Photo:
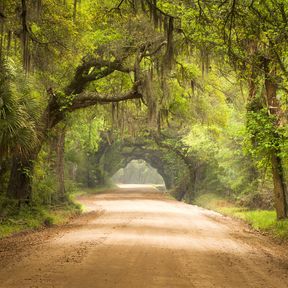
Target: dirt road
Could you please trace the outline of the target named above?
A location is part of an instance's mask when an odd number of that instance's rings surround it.
[[[111,287],[124,288],[164,288],[189,287],[210,288],[214,287],[229,288],[288,287],[288,264],[285,253],[285,247],[271,243],[268,238],[252,233],[245,225],[210,211],[171,200],[153,188],[124,188],[97,195],[84,197],[80,201],[87,207],[88,213],[73,221],[67,226],[14,237],[0,241],[0,288],[44,288],[49,287],[62,288],[106,288]]]

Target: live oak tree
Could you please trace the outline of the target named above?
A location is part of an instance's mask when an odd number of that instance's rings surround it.
[[[287,56],[284,47],[287,47],[286,33],[287,15],[287,5],[282,1],[233,1],[215,1],[211,2],[201,1],[189,4],[178,3],[179,14],[184,21],[183,28],[185,37],[201,51],[202,74],[208,71],[209,61],[219,61],[229,63],[237,73],[241,82],[246,81],[248,90],[247,105],[247,127],[253,144],[250,152],[265,161],[270,164],[274,185],[275,206],[278,219],[287,218],[287,212],[286,189],[284,167],[286,152],[282,150],[287,140],[284,127],[287,123],[287,117],[285,117],[285,94],[287,90],[286,85],[286,60]],[[260,126],[265,123],[264,119],[258,121],[251,121],[251,117],[258,117],[262,116],[266,119],[266,129]],[[267,131],[267,135],[263,135],[263,131]],[[183,7],[189,8],[183,11]]]
[[[95,163],[100,166],[98,178],[102,177],[103,162],[107,174],[112,173],[113,160],[108,154],[119,144],[123,149],[118,155],[124,164],[130,159],[141,158],[154,165],[163,177],[168,186],[175,186],[179,188],[178,198],[190,201],[196,194],[216,188],[230,195],[260,189],[257,185],[264,167],[268,165],[273,179],[275,204],[278,219],[287,217],[285,174],[287,163],[287,52],[286,28],[287,20],[287,4],[279,0],[251,1],[166,1],[162,0],[120,1],[50,1],[3,1],[0,5],[0,57],[3,68],[0,77],[0,98],[1,119],[5,124],[1,132],[1,175],[11,167],[8,196],[30,202],[33,180],[33,170],[39,154],[53,133],[59,132],[57,169],[60,183],[59,192],[64,194],[63,171],[64,133],[70,142],[76,125],[69,124],[69,116],[76,122],[81,112],[70,113],[101,104],[103,109],[95,109],[85,115],[87,131],[92,131],[94,119],[104,119],[99,134],[99,152],[91,147],[91,137],[86,139],[86,170],[87,183],[93,183],[89,168]],[[75,143],[69,149],[80,152]],[[246,135],[240,134],[246,124]],[[243,153],[242,146],[246,146],[247,156]]]
[[[35,129],[38,141],[27,150],[25,155],[17,154],[13,156],[10,180],[8,187],[8,194],[18,199],[29,201],[32,187],[33,167],[39,153],[43,144],[47,138],[47,132],[57,125],[61,121],[65,118],[65,113],[74,111],[78,109],[88,107],[100,103],[104,103],[124,101],[131,99],[137,99],[142,97],[140,89],[141,82],[140,75],[140,64],[149,49],[160,49],[163,45],[163,38],[155,33],[151,35],[146,35],[146,40],[141,43],[136,43],[136,39],[132,39],[129,44],[124,41],[123,47],[119,47],[104,52],[108,47],[102,46],[95,48],[93,52],[83,56],[81,63],[76,69],[74,75],[68,84],[63,88],[63,92],[60,91],[56,92],[51,88],[46,89],[49,96],[48,104],[39,118]],[[112,96],[99,94],[97,91],[85,91],[89,83],[99,80],[110,75],[115,71],[119,71],[123,73],[129,73],[134,72],[134,85],[132,82],[132,88],[125,93]],[[23,32],[32,33],[28,27],[27,20],[25,14],[27,9],[25,0],[22,5],[22,17],[25,25]],[[26,53],[26,41],[25,39],[23,51]],[[25,60],[24,69],[28,71],[26,64]],[[135,60],[128,59],[136,55]],[[155,39],[149,37],[154,35]]]
[[[281,142],[286,141],[282,128],[288,122],[284,115],[283,104],[283,91],[285,94],[286,89],[285,85],[287,76],[285,64],[286,53],[284,48],[287,44],[285,38],[286,32],[284,28],[287,22],[287,8],[282,1],[264,1],[260,3],[253,1],[248,5],[244,1],[239,3],[232,1],[229,7],[229,3],[225,3],[221,8],[226,12],[223,30],[226,38],[225,42],[231,61],[242,76],[248,83],[249,94],[247,107],[248,111],[248,118],[247,125],[253,139],[255,149],[263,152],[262,157],[270,162],[273,177],[274,187],[275,206],[278,219],[287,218],[287,213],[286,188],[284,172],[284,161],[281,149]],[[266,121],[255,121],[251,123],[251,118],[256,117],[260,115],[267,119],[266,127],[271,126],[266,131],[267,135],[262,135],[265,128],[260,126]],[[259,128],[264,129],[260,133]],[[259,24],[258,28],[255,23]]]

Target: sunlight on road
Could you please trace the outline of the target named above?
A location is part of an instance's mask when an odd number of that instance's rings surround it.
[[[243,225],[232,221],[216,213],[191,205],[175,201],[156,189],[154,185],[128,184],[119,184],[120,189],[111,189],[103,193],[81,196],[79,200],[83,206],[88,207],[88,213],[76,219],[55,232],[54,237],[34,250],[27,250],[28,254],[8,269],[0,269],[0,288],[51,288],[55,287],[64,288],[94,287],[109,288],[207,288],[287,288],[287,268],[280,265],[277,259],[266,253],[265,247],[261,244],[255,245],[258,236],[245,232]]]
[[[115,184],[118,186],[116,187],[128,189],[132,188],[130,189],[141,188],[150,188],[148,189],[154,188],[155,190],[155,185],[151,184]]]

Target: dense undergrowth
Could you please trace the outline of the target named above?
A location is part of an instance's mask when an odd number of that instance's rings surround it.
[[[56,205],[57,204],[46,206],[48,205],[31,204],[33,205],[24,205],[19,208],[14,202],[2,200],[2,204],[0,218],[0,238],[6,237],[14,234],[19,232],[38,229],[46,227],[50,227],[54,225],[59,225],[67,223],[71,218],[81,213],[82,209],[81,205],[80,205],[73,200],[71,200],[65,203]]]
[[[50,227],[56,225],[62,225],[66,223],[74,217],[81,214],[86,208],[77,202],[77,198],[83,195],[96,194],[100,193],[108,189],[112,189],[117,186],[111,184],[107,186],[100,186],[96,188],[75,188],[75,185],[72,191],[67,197],[67,201],[63,203],[56,203],[48,205],[46,204],[40,204],[36,202],[30,205],[23,205],[19,208],[17,202],[4,198],[0,199],[0,239],[20,232]]]
[[[231,216],[238,219],[241,219],[248,223],[252,228],[262,232],[266,232],[281,239],[288,239],[288,220],[276,221],[276,213],[274,210],[254,209],[253,210],[243,206],[241,206],[236,203],[221,196],[214,194],[208,193],[210,194],[204,194],[200,196],[195,199],[194,204],[212,210],[216,211],[222,214],[227,216]]]

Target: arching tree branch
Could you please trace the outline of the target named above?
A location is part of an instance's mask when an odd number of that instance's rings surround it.
[[[138,99],[142,97],[142,94],[139,93],[137,88],[140,84],[137,84],[129,91],[124,94],[120,95],[109,96],[107,95],[102,95],[96,92],[84,92],[77,97],[73,102],[71,106],[67,109],[70,112],[79,109],[84,108],[95,105],[96,104],[105,104],[115,102],[128,101],[126,100]]]

